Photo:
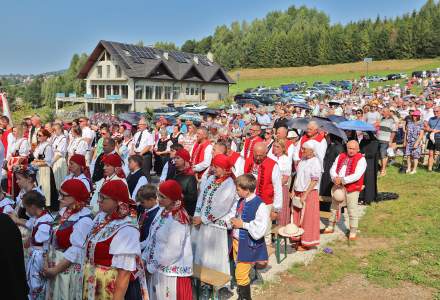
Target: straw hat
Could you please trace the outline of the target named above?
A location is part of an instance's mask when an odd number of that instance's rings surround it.
[[[296,237],[301,235],[305,232],[304,231],[303,229],[296,226],[295,224],[292,223],[280,228],[278,232],[279,234],[280,235],[286,237]]]
[[[337,202],[342,202],[346,201],[346,200],[347,193],[345,187],[340,185],[334,185],[331,190],[331,195],[333,199]]]

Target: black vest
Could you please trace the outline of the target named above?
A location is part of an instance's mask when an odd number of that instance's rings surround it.
[[[160,152],[165,151],[167,147],[168,140],[165,140],[159,139],[157,143],[157,150]]]
[[[139,180],[144,174],[142,170],[143,169],[140,169],[133,174],[130,173],[127,177],[127,179],[126,179],[130,195],[131,196]]]

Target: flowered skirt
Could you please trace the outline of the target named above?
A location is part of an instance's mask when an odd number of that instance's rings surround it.
[[[44,267],[45,260],[43,254],[44,254],[43,249],[33,248],[29,248],[29,254],[28,258],[26,262],[26,271],[27,281],[29,289],[29,296],[28,294],[30,300],[41,300],[45,299],[46,283],[47,283],[46,279],[42,276],[42,272]]]
[[[49,281],[47,285],[46,300],[72,300],[81,299],[82,291],[82,286],[83,282],[82,279],[81,264],[73,264],[63,272],[58,274],[54,279]],[[64,257],[63,252],[54,249],[49,252],[48,258],[49,262],[49,267],[52,267],[59,263]]]

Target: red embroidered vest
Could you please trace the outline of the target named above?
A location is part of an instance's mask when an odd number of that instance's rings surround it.
[[[251,139],[252,138],[247,138],[245,139],[244,150],[244,158],[246,159],[249,157],[253,158],[253,149],[255,144],[259,142],[263,142],[263,139],[259,136],[258,136]]]
[[[240,156],[240,154],[236,152],[232,151],[231,152],[229,156],[229,157],[231,164],[232,165],[234,166]]]
[[[205,149],[210,145],[210,141],[208,140],[201,144],[197,143],[195,144],[191,154],[191,160],[190,158],[191,164],[192,166],[196,165],[200,163],[204,160],[204,157]],[[203,174],[206,170],[206,169],[200,172],[196,172],[196,176],[200,179]]]
[[[275,161],[267,157],[260,165],[258,169],[258,174],[256,191],[256,195],[260,196],[266,204],[270,205],[273,204],[274,193],[274,189],[272,181],[272,175],[273,169],[276,163]],[[244,173],[251,173],[254,163],[253,158],[249,157],[245,162]]]
[[[355,172],[358,161],[364,156],[360,153],[358,153],[352,157],[350,157],[345,153],[341,153],[339,156],[336,169],[336,173],[340,174],[339,173],[339,172],[345,163],[346,167],[345,176],[351,175]],[[358,181],[351,183],[345,185],[347,192],[361,191],[363,186],[364,180],[364,175],[363,173],[361,177]]]

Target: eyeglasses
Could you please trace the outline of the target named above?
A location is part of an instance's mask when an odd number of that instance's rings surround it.
[[[112,200],[112,198],[105,196],[101,194],[100,194],[98,198],[98,202],[103,202],[105,200],[110,200],[108,199]]]
[[[44,137],[44,135],[40,134],[36,135],[39,137]]]

